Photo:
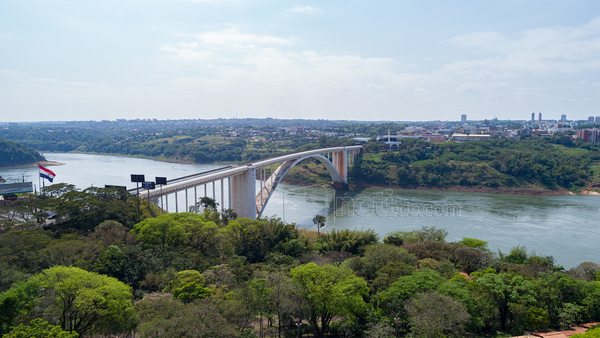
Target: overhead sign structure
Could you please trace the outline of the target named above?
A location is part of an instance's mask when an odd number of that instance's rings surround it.
[[[145,182],[145,177],[144,175],[136,174],[131,174],[131,182],[136,183],[141,183]]]
[[[127,187],[126,186],[112,185],[105,185],[105,188],[114,188],[120,190],[125,190],[123,191],[127,190]]]
[[[149,190],[155,189],[155,182],[143,182],[142,184],[142,188]]]
[[[32,182],[21,182],[23,183],[18,183],[0,184],[0,195],[6,195],[20,193],[28,193],[33,192],[33,186]]]

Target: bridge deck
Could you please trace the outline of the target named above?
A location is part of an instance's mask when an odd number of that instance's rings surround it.
[[[249,169],[258,169],[307,156],[344,151],[359,151],[364,148],[360,146],[334,147],[317,149],[289,154],[240,166],[229,166],[200,173],[177,178],[168,181],[167,185],[155,190],[146,190],[140,187],[140,198],[146,198],[165,195],[197,186],[209,183],[234,176],[242,174]],[[137,188],[128,190],[136,194]],[[264,201],[264,198],[256,198]],[[262,190],[259,195],[262,195]],[[258,204],[264,204],[264,202]]]

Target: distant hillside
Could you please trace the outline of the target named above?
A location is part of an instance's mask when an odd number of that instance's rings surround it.
[[[35,150],[27,147],[19,143],[2,139],[0,137],[0,167],[23,165],[34,163],[38,161],[43,161],[46,159]]]

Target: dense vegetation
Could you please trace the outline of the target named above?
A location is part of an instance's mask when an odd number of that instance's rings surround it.
[[[0,137],[19,142],[40,151],[61,152],[77,151],[82,152],[138,156],[175,161],[186,161],[198,163],[231,162],[244,162],[268,157],[290,152],[302,146],[310,148],[317,146],[319,134],[331,132],[343,135],[364,134],[374,136],[382,133],[391,128],[396,130],[404,127],[393,123],[383,124],[361,123],[341,121],[313,120],[244,119],[242,120],[183,120],[167,121],[145,120],[90,121],[46,124],[26,124],[0,129]],[[294,133],[287,134],[284,128],[294,129]],[[296,128],[303,130],[296,133]],[[320,140],[320,144],[327,143]]]
[[[236,219],[231,211],[221,215],[208,200],[201,202],[199,213],[153,214],[156,210],[141,202],[139,209],[135,199],[117,190],[92,188],[77,192],[72,186],[61,184],[47,187],[48,198],[15,201],[0,208],[0,333],[15,338],[26,332],[55,337],[123,336],[134,331],[141,337],[296,337],[300,331],[319,337],[408,337],[497,336],[499,332],[521,334],[525,330],[568,328],[578,323],[600,320],[600,298],[599,265],[588,261],[566,272],[549,257],[529,253],[525,247],[517,246],[507,253],[491,253],[483,240],[467,238],[455,243],[445,242],[447,232],[437,227],[388,234],[381,242],[373,231],[336,231],[318,236],[273,218],[260,220]],[[42,229],[35,226],[50,209],[59,215]]]
[[[402,144],[399,151],[389,151],[379,154],[367,154],[357,159],[356,164],[351,171],[353,182],[357,184],[364,183],[390,185],[405,187],[423,186],[428,187],[448,187],[452,186],[506,188],[540,187],[550,189],[564,188],[574,189],[586,186],[591,182],[597,183],[594,177],[600,156],[597,146],[590,143],[574,142],[565,136],[556,138],[523,140],[496,139],[481,141],[460,143],[450,142],[439,144],[432,144],[420,141],[408,140]],[[374,144],[369,147],[382,146]]]
[[[27,147],[23,145],[16,142],[5,140],[0,138],[0,167],[13,166],[29,164],[44,160],[46,159],[35,150]]]
[[[230,162],[246,162],[292,152],[330,146],[351,145],[353,135],[374,136],[402,130],[406,126],[392,123],[373,124],[341,121],[277,120],[250,120],[207,120],[161,121],[150,120],[85,122],[45,125],[27,124],[0,129],[0,137],[14,140],[42,151],[74,151],[137,156],[168,160],[201,163]],[[357,184],[398,186],[407,188],[422,187],[482,187],[492,189],[536,188],[576,190],[600,183],[600,155],[597,145],[574,140],[566,135],[551,138],[516,140],[496,138],[491,140],[461,143],[449,142],[435,144],[412,139],[404,140],[398,151],[388,151],[384,142],[369,142],[366,146],[369,153],[357,158],[355,166],[349,173],[351,183]],[[330,180],[326,172],[309,161],[295,167],[286,178],[287,182],[306,184],[327,184]],[[335,133],[335,137],[328,137],[323,133]]]

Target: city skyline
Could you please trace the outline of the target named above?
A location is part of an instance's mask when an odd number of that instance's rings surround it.
[[[470,120],[485,120],[495,116],[513,120],[525,120],[529,113],[541,111],[547,118],[559,120],[564,113],[572,120],[584,120],[596,113],[600,97],[600,27],[599,4],[595,1],[499,1],[491,3],[464,1],[457,4],[440,1],[414,2],[381,1],[374,4],[353,1],[320,3],[283,1],[195,0],[105,1],[101,3],[84,3],[72,1],[6,0],[0,7],[0,122],[16,122],[62,120],[169,119],[254,118],[407,121],[460,120],[460,114],[467,114]]]

